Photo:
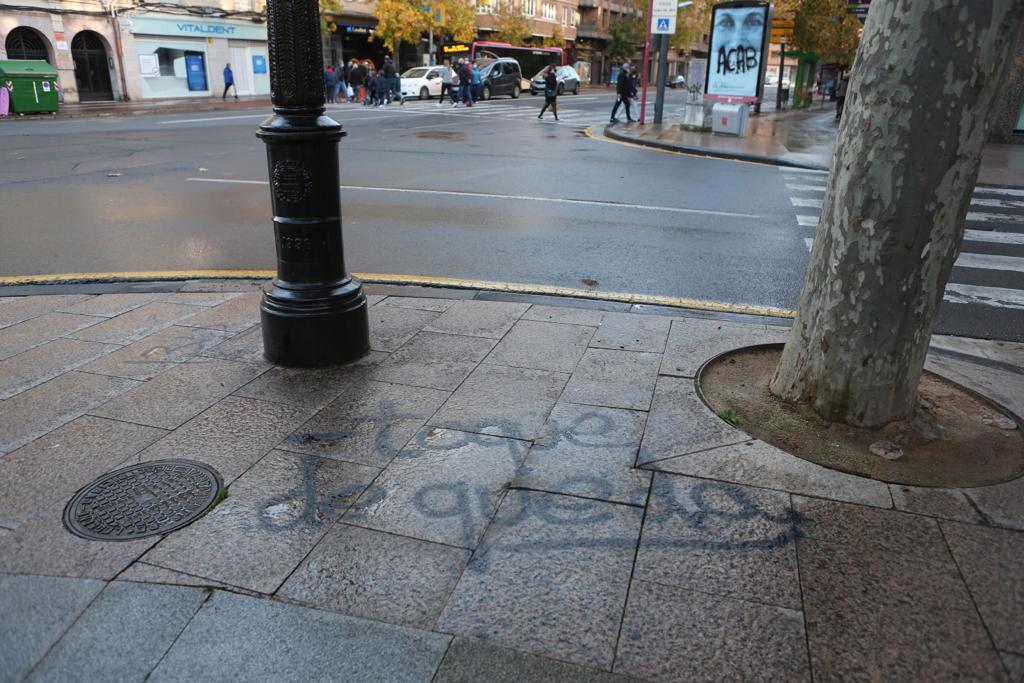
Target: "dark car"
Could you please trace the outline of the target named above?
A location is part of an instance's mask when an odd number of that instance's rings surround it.
[[[496,60],[478,60],[478,66],[480,73],[480,83],[478,91],[480,99],[488,100],[495,96],[507,95],[517,99],[520,95],[522,75],[519,63],[513,58],[500,58]]]
[[[566,92],[570,92],[574,94],[579,94],[580,79],[578,74],[572,66],[565,66],[561,66],[556,69],[556,76],[558,87],[558,95],[562,95]],[[532,80],[530,84],[530,91],[531,95],[536,95],[545,91],[545,80],[546,66]]]

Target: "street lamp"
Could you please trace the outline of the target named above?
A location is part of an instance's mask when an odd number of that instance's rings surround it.
[[[323,62],[317,0],[274,0],[268,4],[268,40],[273,114],[261,124],[256,135],[266,143],[277,258],[277,276],[264,290],[260,307],[265,357],[272,362],[287,366],[320,366],[340,363],[361,356],[369,347],[367,305],[360,283],[348,274],[343,259],[338,143],[345,134],[340,124],[324,115],[325,90],[322,74]]]

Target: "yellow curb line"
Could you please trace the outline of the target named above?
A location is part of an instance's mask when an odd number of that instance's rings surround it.
[[[355,277],[366,283],[440,287],[577,298],[720,312],[791,318],[795,315],[795,311],[775,307],[728,303],[671,296],[618,292],[609,292],[549,285],[529,284],[417,275],[366,273],[353,273]],[[187,280],[204,279],[271,279],[277,275],[273,270],[193,270],[189,271],[148,271],[126,272],[74,273],[0,277],[0,286],[33,285],[102,282]]]

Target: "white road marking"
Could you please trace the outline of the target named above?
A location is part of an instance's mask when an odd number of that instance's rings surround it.
[[[1019,201],[999,199],[991,199],[974,197],[971,201],[971,205],[978,206],[995,208],[1018,209],[1024,208],[1024,201]]]
[[[1012,214],[1004,214],[980,212],[974,212],[968,211],[966,218],[967,221],[982,222],[993,222],[1018,223],[1022,220],[1020,216]]]
[[[816,227],[818,223],[819,219],[819,215],[797,215],[798,222],[800,226],[809,227]]]
[[[965,240],[1002,244],[1024,245],[1024,233],[1013,233],[967,229],[964,235]]]
[[[803,168],[784,166],[776,166],[777,169],[785,174],[792,173],[809,174],[824,175],[828,175],[829,172],[824,170]]]
[[[809,252],[812,250],[814,238],[804,238],[804,241],[808,251]]]
[[[790,197],[790,200],[794,207],[808,207],[821,209],[823,205],[823,199],[810,198]]]
[[[796,191],[823,192],[826,190],[826,185],[819,185],[793,184],[787,183],[786,186],[789,190]]]
[[[702,209],[633,204],[603,201],[536,196],[512,195],[456,191],[340,185],[342,190],[419,194],[519,201],[531,201],[566,204],[600,206],[605,208],[639,210],[688,214],[711,215],[744,218],[761,218],[758,215]],[[187,178],[188,181],[214,183],[268,185],[268,181],[204,178]]]
[[[1000,255],[969,253],[961,253],[954,265],[960,267],[990,270],[997,270],[1013,272],[1024,272],[1024,257],[1019,257]]]
[[[1005,288],[980,286],[955,283],[948,283],[943,299],[951,303],[968,304],[977,304],[999,308],[1024,309],[1024,290],[1017,290]]]
[[[1018,197],[1024,197],[1024,189],[1001,188],[982,186],[975,187],[975,194],[991,194]]]
[[[263,111],[257,114],[236,115],[226,116],[218,116],[190,119],[169,120],[158,122],[162,125],[177,124],[184,124],[204,122],[226,120],[257,118],[267,118],[271,112],[267,111]]]

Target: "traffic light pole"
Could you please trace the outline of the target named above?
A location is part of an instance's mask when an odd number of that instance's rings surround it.
[[[273,114],[261,124],[256,135],[266,143],[277,260],[277,276],[264,289],[260,308],[265,357],[272,362],[283,366],[319,366],[337,364],[363,355],[369,348],[367,305],[360,283],[347,273],[343,257],[338,145],[344,134],[341,125],[326,116],[318,0],[271,0],[268,4],[268,41]]]

